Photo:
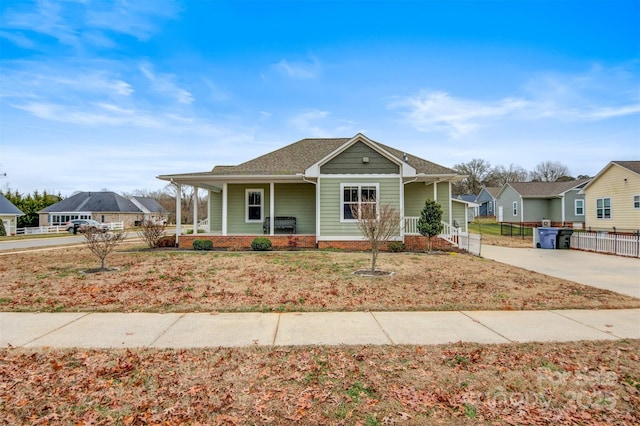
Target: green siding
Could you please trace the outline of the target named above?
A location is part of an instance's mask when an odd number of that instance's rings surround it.
[[[229,184],[227,200],[228,205],[227,226],[227,234],[263,234],[263,223],[245,223],[246,211],[246,200],[245,189],[263,189],[264,198],[263,205],[264,208],[263,213],[264,217],[268,216],[270,199],[269,188],[269,184]]]
[[[549,200],[545,199],[528,199],[524,198],[524,222],[538,222],[542,220],[542,218],[554,220],[559,220],[559,213],[557,218],[552,217],[550,213],[550,205]]]
[[[275,194],[275,216],[287,216],[296,217],[297,234],[315,234],[316,230],[316,221],[315,210],[316,202],[315,185],[311,184],[275,184],[274,190]],[[268,216],[268,205],[265,211],[265,216]]]
[[[499,221],[498,214],[499,207],[503,206],[503,222],[521,222],[521,207],[520,197],[518,193],[509,186],[507,186],[502,192],[499,197],[496,201],[496,216]],[[517,201],[518,205],[518,209],[517,216],[513,216],[513,210],[512,203]]]
[[[457,227],[462,228],[465,233],[467,228],[466,225],[466,215],[467,205],[463,203],[456,202],[452,202],[452,211],[453,219],[451,225],[457,225]]]
[[[322,174],[399,174],[399,165],[394,163],[365,144],[361,142],[357,142],[320,167]],[[364,157],[368,158],[368,163],[363,162]]]
[[[351,222],[345,223],[340,222],[341,204],[341,199],[342,195],[340,189],[341,183],[379,184],[379,199],[381,204],[389,204],[399,210],[400,204],[400,178],[333,178],[321,177],[318,182],[320,194],[320,236],[352,236],[356,237],[361,235],[356,224]]]
[[[211,231],[222,231],[222,192],[217,192],[209,191],[210,207],[210,212],[209,216],[210,220],[210,227]]]
[[[296,217],[297,234],[315,234],[315,186],[311,184],[274,184],[275,199],[274,204],[275,216],[289,216]],[[245,193],[246,189],[263,189],[264,198],[263,205],[263,219],[270,216],[270,184],[228,184],[228,211],[227,234],[263,234],[263,223],[245,223],[246,198]],[[222,231],[222,193],[212,193],[211,206],[212,231]]]
[[[450,186],[448,182],[437,183],[437,202],[441,205],[443,214],[442,215],[442,220],[447,223],[451,224],[450,215],[449,216],[450,208]]]
[[[415,182],[404,185],[405,194],[404,207],[404,217],[419,217],[427,199],[432,200],[434,192],[432,184],[426,185],[422,183]]]
[[[573,222],[585,222],[585,215],[575,215],[575,200],[580,199],[584,200],[584,195],[579,195],[577,190],[573,190],[565,193],[565,221],[570,223]],[[587,209],[584,207],[583,212]],[[584,206],[586,206],[585,202]]]

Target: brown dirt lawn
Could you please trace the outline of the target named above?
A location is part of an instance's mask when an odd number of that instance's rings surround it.
[[[214,312],[219,311],[341,311],[386,310],[500,310],[592,308],[640,308],[640,300],[535,273],[465,254],[381,253],[378,268],[396,272],[391,277],[358,277],[352,273],[369,265],[369,253],[329,252],[325,251],[271,252],[121,251],[112,253],[107,259],[107,267],[118,267],[119,271],[85,274],[80,271],[100,266],[97,260],[85,247],[2,255],[0,266],[0,311]]]

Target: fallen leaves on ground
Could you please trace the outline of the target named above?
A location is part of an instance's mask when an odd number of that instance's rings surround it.
[[[203,424],[231,425],[248,424],[403,424],[471,424],[497,422],[501,424],[606,424],[631,425],[640,423],[640,340],[629,341],[491,345],[457,344],[442,346],[262,347],[196,350],[54,350],[9,349],[0,351],[0,417],[9,424],[122,424],[126,425]]]
[[[367,268],[371,259],[368,253],[313,251],[256,253],[248,252],[138,251],[113,253],[108,263],[119,270],[86,275],[78,272],[95,266],[95,258],[83,247],[3,256],[0,274],[0,311],[206,312],[265,311],[462,310],[504,310],[606,308],[640,308],[640,300],[464,254],[382,253],[378,261],[378,269],[395,272],[392,276],[372,277],[354,275],[354,271]]]

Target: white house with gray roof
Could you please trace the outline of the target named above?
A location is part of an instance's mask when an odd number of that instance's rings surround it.
[[[25,214],[20,210],[12,203],[2,194],[0,194],[0,221],[2,221],[4,225],[5,231],[7,235],[13,235],[16,233],[17,223],[17,218]]]
[[[408,236],[415,236],[417,219],[427,199],[438,201],[442,207],[444,223],[448,226],[453,223],[451,183],[464,178],[453,170],[372,140],[361,133],[351,138],[324,138],[304,139],[236,166],[215,166],[212,171],[162,175],[157,178],[176,184],[178,198],[184,185],[207,189],[210,193],[206,232],[217,247],[247,246],[252,237],[267,235],[281,245],[287,235],[295,235],[300,245],[323,247],[356,247],[364,241],[352,213],[352,207],[357,211],[365,203],[388,204],[399,210],[405,221],[394,239],[407,243]],[[192,236],[179,237],[181,245],[190,245]],[[182,234],[178,224],[177,235]]]
[[[106,191],[98,192],[79,192],[38,212],[40,226],[48,226],[63,225],[73,219],[92,219],[102,223],[123,222],[125,227],[132,227],[147,219],[161,220],[166,221],[169,213],[155,200],[147,197],[132,197],[128,199],[114,192]]]

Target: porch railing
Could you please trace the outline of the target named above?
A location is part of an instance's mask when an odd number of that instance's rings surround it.
[[[460,229],[453,226],[446,222],[442,221],[443,229],[439,236],[440,237],[454,244],[458,245],[458,236],[460,232]],[[420,235],[418,228],[418,223],[419,217],[404,217],[404,231],[405,235]]]

